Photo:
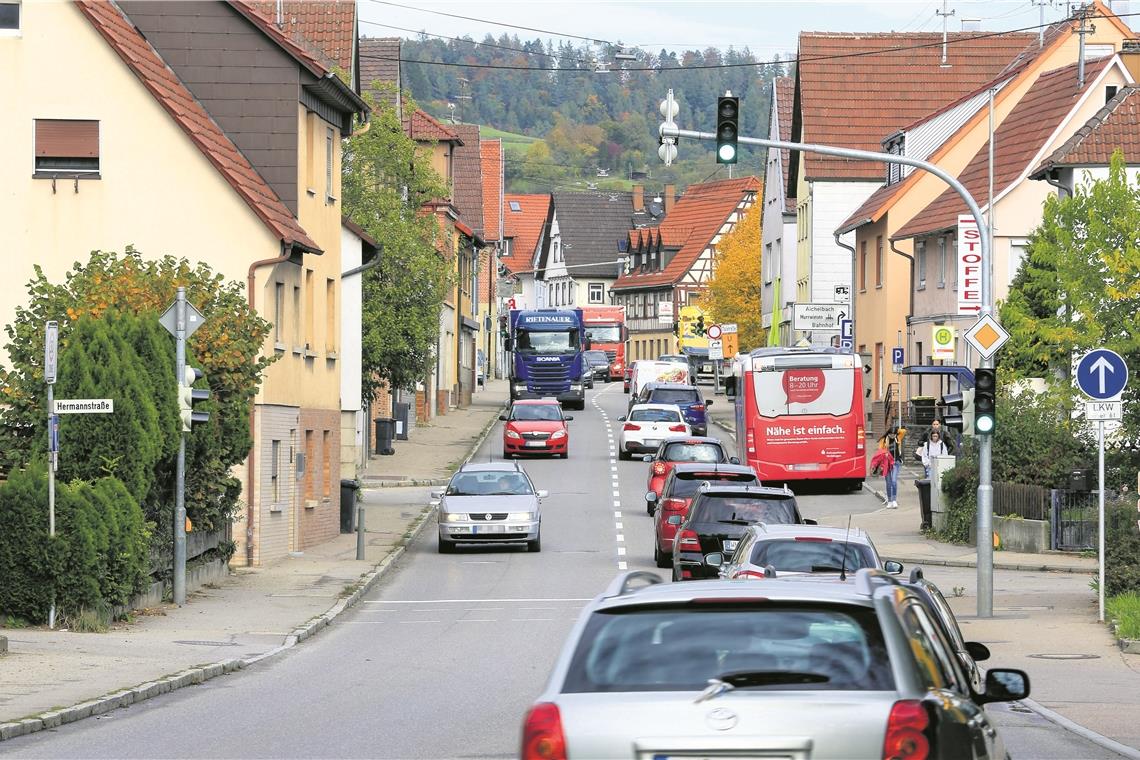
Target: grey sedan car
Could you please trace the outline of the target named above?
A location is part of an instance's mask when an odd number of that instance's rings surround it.
[[[617,759],[771,757],[805,760],[847,760],[891,758],[1006,758],[1002,739],[983,707],[986,703],[1021,699],[1029,694],[1028,676],[1021,670],[989,669],[982,693],[974,692],[928,607],[899,580],[877,569],[860,569],[853,583],[806,576],[748,581],[715,580],[665,585],[657,575],[639,571],[618,576],[608,589],[584,608],[558,659],[546,687],[524,718],[521,756]]]
[[[460,543],[525,543],[529,552],[541,551],[541,499],[548,495],[548,491],[535,489],[525,471],[515,462],[466,463],[453,476],[445,491],[432,491],[432,500],[438,500],[438,549],[440,553],[452,553]]]

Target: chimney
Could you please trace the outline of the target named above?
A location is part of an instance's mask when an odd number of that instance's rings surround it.
[[[1120,55],[1121,59],[1132,76],[1137,79],[1140,79],[1140,39],[1128,39],[1122,41]]]
[[[634,184],[632,190],[632,196],[633,212],[640,212],[644,211],[644,186],[641,184]]]
[[[675,191],[675,185],[671,183],[665,185],[664,192],[664,196],[665,212],[667,216],[671,211],[674,205],[676,192]]]
[[[961,32],[978,32],[982,31],[981,18],[967,18],[965,17],[961,19]]]

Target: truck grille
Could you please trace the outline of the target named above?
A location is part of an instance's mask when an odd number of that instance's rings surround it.
[[[610,362],[613,362],[616,358],[617,354],[616,350],[607,350],[605,352],[607,357]]]
[[[569,365],[557,364],[539,364],[529,367],[530,381],[530,388],[531,392],[555,394],[563,393],[569,390]]]

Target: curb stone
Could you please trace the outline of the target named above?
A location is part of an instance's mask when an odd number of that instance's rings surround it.
[[[1123,744],[1074,722],[1026,697],[1019,702],[1047,720],[1101,747],[1131,760],[1140,760],[1140,751],[1132,747]]]
[[[242,659],[230,659],[180,671],[160,679],[118,691],[62,709],[44,712],[29,718],[0,724],[0,742],[63,725],[125,707],[189,686],[203,683],[208,680],[243,669],[280,654],[316,634],[357,603],[406,552],[408,546],[416,540],[435,512],[435,508],[425,508],[409,529],[409,539],[386,555],[364,576],[357,589],[348,597],[338,600],[329,610],[294,629],[280,646],[255,656]],[[468,461],[480,448],[498,420],[498,414],[494,414],[489,422],[479,434],[462,462]],[[446,485],[450,478],[413,482],[413,485]],[[392,485],[408,485],[404,482]]]

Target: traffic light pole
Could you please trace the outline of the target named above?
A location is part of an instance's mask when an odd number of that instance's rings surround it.
[[[851,159],[909,166],[931,173],[946,182],[965,202],[976,222],[980,236],[982,280],[982,315],[993,315],[990,230],[977,202],[958,179],[933,163],[900,155],[823,145],[791,142],[738,136],[738,144],[827,155]],[[978,617],[993,617],[992,470],[992,435],[981,435],[979,457],[979,485],[977,493],[977,611]],[[680,138],[717,142],[717,135],[713,133],[679,129],[673,120],[677,110],[671,89],[660,110],[666,120],[658,126],[662,147],[658,152],[668,166],[676,155],[676,142]],[[992,367],[992,361],[983,359],[982,367]]]
[[[185,605],[186,589],[185,468],[186,434],[179,425],[179,442],[176,469],[175,502],[173,531],[174,541],[173,574],[173,601],[177,606]],[[187,314],[185,288],[180,286],[177,290],[175,305],[176,371],[176,378],[180,386],[183,382],[184,372],[186,364],[186,328]]]

